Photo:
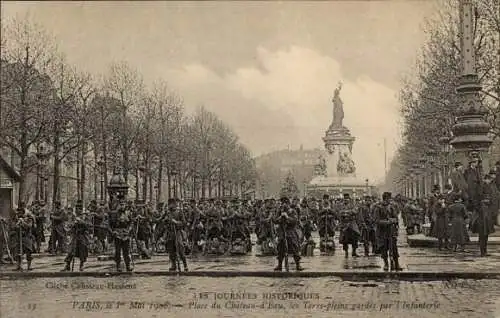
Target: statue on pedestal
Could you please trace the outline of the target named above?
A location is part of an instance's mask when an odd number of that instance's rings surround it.
[[[342,87],[342,83],[340,81],[338,85],[334,92],[334,96],[332,100],[333,104],[333,121],[331,127],[334,128],[342,128],[343,126],[344,113],[343,108],[343,103],[341,99],[340,98],[339,94]]]

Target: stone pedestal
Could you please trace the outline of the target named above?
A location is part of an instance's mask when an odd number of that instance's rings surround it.
[[[306,195],[319,196],[326,194],[333,196],[341,196],[346,193],[350,194],[353,197],[360,197],[364,195],[371,195],[374,186],[370,184],[367,179],[357,178],[355,165],[352,159],[352,150],[355,139],[350,133],[349,129],[345,127],[336,127],[330,126],[323,138],[327,155],[324,159],[325,166],[322,175],[317,176],[306,186]]]
[[[349,129],[345,127],[337,128],[333,128],[331,125],[330,128],[326,131],[325,136],[323,139],[327,153],[326,163],[327,177],[337,177],[341,175],[347,175],[355,172],[355,167],[352,173],[346,173],[338,172],[338,166],[341,156],[345,156],[350,159],[352,155],[352,149],[355,138],[351,136]]]

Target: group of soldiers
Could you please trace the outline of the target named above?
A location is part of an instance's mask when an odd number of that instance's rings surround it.
[[[402,205],[388,193],[384,193],[381,200],[375,197],[351,198],[347,193],[341,198],[333,198],[327,195],[319,199],[311,198],[284,198],[249,201],[237,199],[225,200],[212,199],[183,201],[170,198],[166,204],[159,203],[155,208],[150,204],[120,200],[109,205],[92,201],[85,210],[79,202],[72,212],[62,208],[60,202],[55,202],[53,210],[49,214],[43,203],[36,202],[29,210],[21,202],[10,224],[3,222],[4,233],[9,233],[8,252],[17,263],[17,269],[22,270],[22,255],[26,255],[27,267],[31,270],[32,254],[39,251],[45,239],[45,227],[50,219],[50,235],[47,252],[54,254],[67,253],[64,270],[73,270],[75,258],[80,260],[80,270],[84,270],[84,265],[90,252],[106,253],[112,245],[117,270],[121,271],[122,258],[127,271],[133,271],[132,245],[136,247],[141,257],[148,258],[163,245],[169,256],[172,271],[188,270],[186,253],[196,255],[203,251],[208,241],[233,242],[238,235],[243,239],[248,253],[252,248],[250,236],[253,231],[257,237],[257,245],[270,240],[275,243],[275,251],[278,261],[275,271],[288,270],[288,256],[292,255],[296,270],[303,270],[300,257],[309,256],[303,247],[315,243],[310,234],[318,229],[320,241],[331,240],[335,251],[333,239],[337,234],[347,259],[351,245],[351,257],[357,257],[358,243],[363,243],[365,256],[374,255],[382,255],[385,270],[401,270],[398,260],[397,240],[398,232],[398,216]]]
[[[472,159],[466,169],[461,162],[457,162],[450,176],[451,183],[445,185],[442,191],[438,184],[433,186],[430,196],[404,200],[402,210],[403,223],[409,235],[422,232],[424,224],[430,224],[428,235],[438,238],[438,248],[456,251],[463,251],[466,243],[470,240],[469,231],[479,235],[480,255],[486,257],[488,238],[495,230],[495,225],[499,225],[500,197],[500,162],[496,162],[492,170],[483,175],[480,170],[480,163],[478,159]]]

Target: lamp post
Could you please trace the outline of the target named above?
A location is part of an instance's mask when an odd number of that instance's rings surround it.
[[[100,182],[100,201],[103,202],[104,202],[105,198],[104,197],[104,162],[102,154],[98,159],[97,164],[99,168]]]
[[[430,174],[430,180],[429,184],[430,184],[429,190],[433,191],[432,190],[433,186],[439,183],[439,184],[441,188],[441,183],[437,180],[436,175],[436,171],[437,165],[436,160],[437,162],[437,156],[438,152],[434,150],[427,150],[425,154],[426,162],[428,166]]]
[[[365,179],[366,193],[366,195],[370,196],[371,194],[369,190],[369,179]]]
[[[475,9],[471,0],[460,0],[459,4],[460,16],[460,31],[461,43],[462,65],[461,75],[459,79],[459,84],[456,89],[460,103],[457,110],[457,120],[455,124],[452,128],[453,138],[450,142],[455,151],[456,161],[460,161],[466,166],[468,160],[475,156],[481,159],[481,153],[487,153],[492,143],[492,140],[489,134],[490,126],[485,120],[488,111],[482,104],[480,96],[480,92],[482,89],[476,69],[476,62],[474,48],[474,22],[473,18]],[[486,160],[482,160],[483,165],[487,165]]]
[[[478,167],[479,174],[489,166],[488,158],[483,158],[482,154],[488,152],[493,140],[490,135],[490,125],[484,120],[489,111],[482,104],[480,94],[482,89],[476,69],[476,61],[474,49],[474,21],[473,17],[476,9],[471,0],[460,0],[459,4],[460,18],[460,30],[462,62],[462,68],[458,86],[456,89],[460,103],[457,110],[457,119],[455,124],[452,128],[453,138],[450,143],[454,149],[455,161],[461,162],[465,165],[469,159],[479,159],[483,165]],[[479,213],[478,224],[477,228],[485,228],[484,217],[485,212],[481,207],[481,196],[478,191],[471,191],[472,195],[468,196],[471,202],[470,208],[475,212]],[[479,230],[479,243],[481,256],[486,256],[486,250],[488,238]]]

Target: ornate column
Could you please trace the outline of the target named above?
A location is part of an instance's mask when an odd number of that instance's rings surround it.
[[[456,153],[456,161],[461,161],[466,167],[470,158],[475,157],[483,159],[483,172],[488,164],[486,158],[481,158],[481,153],[487,152],[492,142],[489,132],[490,127],[484,118],[487,113],[487,109],[482,105],[479,94],[482,89],[476,70],[476,65],[474,49],[474,34],[473,30],[474,22],[473,18],[474,10],[473,4],[471,0],[460,0],[460,28],[461,42],[462,64],[462,73],[459,80],[459,85],[456,90],[459,97],[459,104],[457,108],[457,123],[451,128],[454,136],[450,143],[453,147]]]

